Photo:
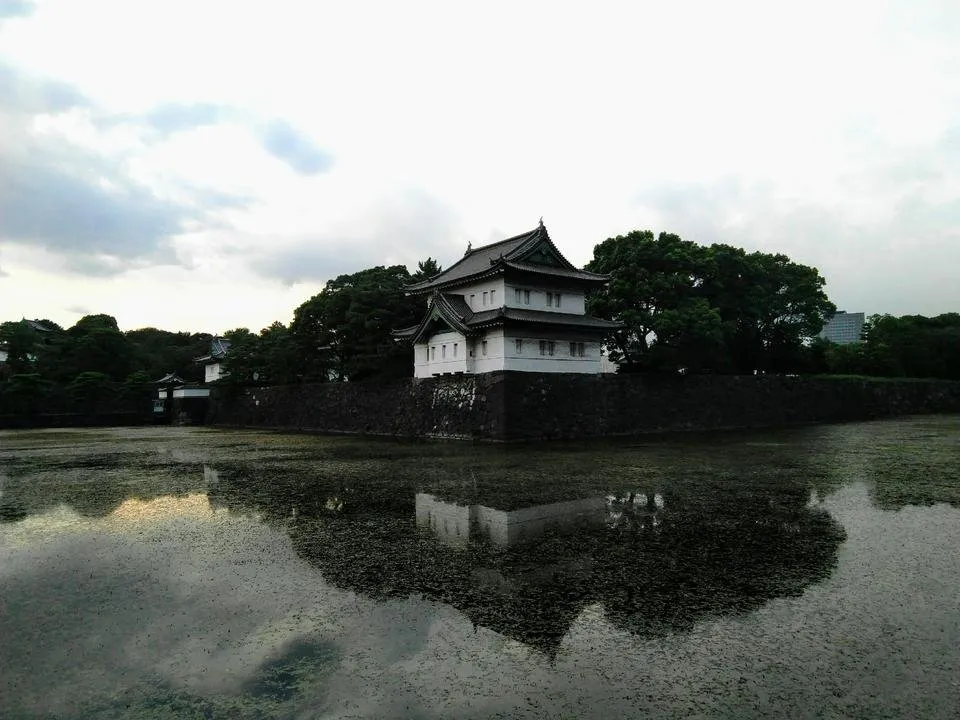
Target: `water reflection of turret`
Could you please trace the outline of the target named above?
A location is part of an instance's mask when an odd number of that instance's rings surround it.
[[[418,493],[415,501],[417,526],[429,530],[442,542],[449,545],[464,547],[471,541],[486,541],[499,548],[535,540],[550,532],[567,532],[601,524],[605,520],[606,504],[604,498],[599,497],[544,504],[510,510],[504,510],[479,504],[465,505],[444,501],[430,494]]]
[[[809,503],[810,487],[802,477],[702,475],[692,481],[667,475],[661,484],[643,482],[644,473],[623,473],[623,486],[616,491],[584,495],[581,480],[551,474],[552,482],[535,485],[469,477],[432,483],[429,493],[417,492],[407,475],[349,476],[323,466],[310,469],[310,476],[288,470],[269,475],[264,469],[222,472],[210,502],[283,524],[297,553],[320,571],[329,583],[375,598],[419,596],[449,604],[478,624],[552,655],[575,619],[585,606],[600,603],[614,625],[644,635],[683,630],[704,617],[749,611],[776,597],[793,594],[830,573],[843,533],[823,510]]]

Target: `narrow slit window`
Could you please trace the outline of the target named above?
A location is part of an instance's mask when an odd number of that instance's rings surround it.
[[[549,341],[547,344],[548,355],[552,356],[555,355],[555,341]]]
[[[574,357],[577,353],[577,343],[573,342],[569,342],[569,353],[571,357]]]
[[[491,292],[490,290],[490,301],[491,305],[495,305],[496,303],[496,290],[492,290]]]
[[[488,303],[488,294],[490,294],[486,291],[484,291],[482,297],[483,306],[486,306]]]
[[[553,303],[553,293],[551,292],[547,292],[546,295],[546,304],[548,307],[552,307]]]
[[[435,360],[436,358],[436,347],[432,346],[430,350],[431,352],[431,360]]]
[[[515,346],[516,354],[522,354],[523,347],[523,343],[522,339],[516,339],[515,342]]]
[[[561,306],[561,295],[560,293],[556,293],[554,297],[555,307],[560,308]]]
[[[516,304],[520,304],[522,299],[522,292],[520,288],[515,288],[515,302]]]
[[[488,341],[484,340],[481,343],[481,352],[483,356],[487,356],[487,342]]]
[[[530,290],[524,290],[524,304],[530,305]]]
[[[540,339],[539,344],[539,354],[542,356],[546,355],[546,341]]]
[[[455,359],[458,355],[458,343],[454,343],[453,346],[453,356]]]
[[[446,344],[441,345],[441,359],[446,358]]]

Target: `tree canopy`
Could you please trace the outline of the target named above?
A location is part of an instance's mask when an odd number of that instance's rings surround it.
[[[864,328],[863,342],[839,345],[818,339],[811,347],[812,360],[811,368],[813,372],[894,377],[960,379],[960,313],[947,313],[932,317],[913,315],[898,317],[887,315],[875,315],[869,318]]]
[[[652,231],[636,231],[609,239],[596,246],[588,270],[612,275],[610,283],[590,296],[588,308],[595,315],[621,321],[625,326],[606,338],[610,357],[628,371],[709,371],[743,373],[784,371],[795,367],[804,351],[804,343],[816,334],[835,309],[823,290],[825,282],[816,269],[796,263],[783,254],[752,253],[727,245],[702,246],[665,232],[655,237]]]
[[[409,349],[395,342],[390,333],[394,329],[415,324],[419,319],[423,304],[404,295],[404,287],[412,282],[412,277],[403,265],[379,266],[351,274],[342,275],[328,282],[322,291],[296,309],[290,330],[302,364],[304,379],[313,381],[379,379],[409,376],[413,371]],[[437,266],[429,259],[420,265],[420,272],[430,272]]]

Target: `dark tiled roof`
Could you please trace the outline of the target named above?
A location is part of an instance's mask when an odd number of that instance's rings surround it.
[[[43,332],[51,332],[51,329],[40,322],[33,320],[25,319],[24,317],[23,321],[32,329],[36,331]]]
[[[181,384],[185,381],[175,373],[168,373],[168,374],[156,381],[154,381],[154,384]]]
[[[392,335],[399,339],[409,339],[414,343],[425,335],[432,322],[439,319],[458,332],[467,335],[486,327],[501,325],[507,322],[546,326],[585,329],[604,331],[622,327],[621,323],[591,316],[559,312],[503,307],[474,313],[460,295],[436,293],[432,299],[426,314],[418,325],[393,331]]]
[[[506,307],[475,314],[468,324],[472,328],[478,328],[507,321],[563,327],[571,327],[607,330],[623,327],[621,323],[591,316],[567,313]]]
[[[211,340],[211,348],[209,354],[194,359],[196,363],[208,363],[220,361],[228,354],[231,346],[231,341],[225,338],[217,336]]]
[[[414,343],[421,337],[432,322],[439,318],[457,331],[466,334],[470,333],[469,322],[475,315],[464,300],[462,296],[436,293],[431,300],[427,313],[418,325],[393,332],[394,337],[403,338],[410,338]]]
[[[609,276],[576,269],[560,268],[556,268],[528,263],[509,261],[504,266],[516,270],[540,274],[545,274],[556,277],[572,278],[591,281],[602,282],[609,280]]]
[[[485,277],[503,273],[507,268],[511,269],[596,283],[608,280],[607,276],[579,270],[565,259],[553,243],[545,227],[542,223],[534,230],[491,244],[469,250],[456,264],[427,280],[409,285],[406,289],[409,294],[419,294],[454,286]],[[543,244],[547,244],[560,263],[560,268],[522,262],[525,258]]]

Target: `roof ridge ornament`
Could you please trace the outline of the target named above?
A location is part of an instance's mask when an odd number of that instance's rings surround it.
[[[468,240],[468,244],[466,250],[464,254],[465,256],[470,254],[472,251],[472,241]]]

